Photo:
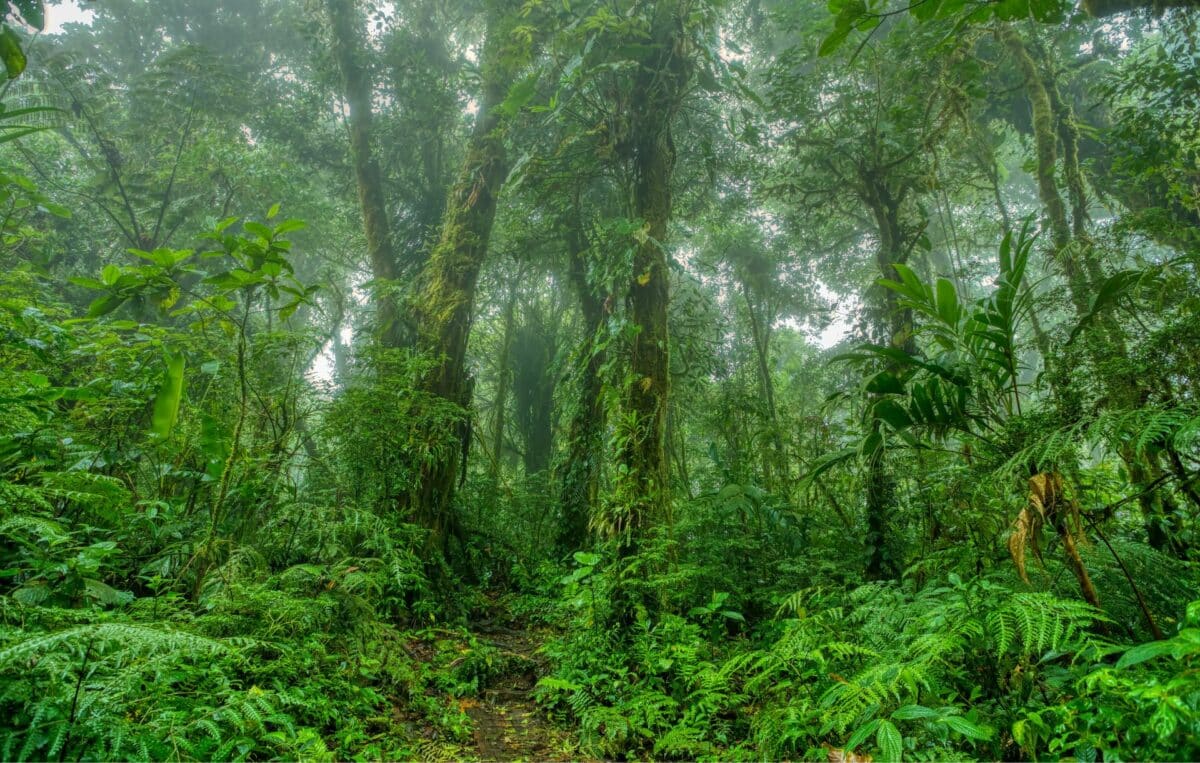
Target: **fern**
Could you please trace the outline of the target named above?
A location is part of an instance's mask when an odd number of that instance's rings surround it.
[[[984,633],[993,645],[997,658],[1007,656],[1020,646],[1020,653],[1036,655],[1049,651],[1060,651],[1066,648],[1081,650],[1093,641],[1089,631],[1096,623],[1107,620],[1102,614],[1083,602],[1061,599],[1049,593],[1019,592],[1005,598],[999,606],[988,611],[984,617]]]
[[[15,668],[20,661],[37,657],[47,652],[64,647],[78,650],[81,645],[90,645],[100,649],[116,646],[121,652],[145,655],[180,652],[210,654],[226,651],[227,647],[218,641],[182,631],[172,631],[125,623],[105,623],[77,627],[54,633],[26,639],[19,643],[0,650],[0,670]]]

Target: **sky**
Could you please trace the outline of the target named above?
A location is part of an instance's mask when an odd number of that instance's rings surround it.
[[[60,32],[64,24],[78,22],[89,23],[94,15],[93,10],[82,8],[79,0],[64,0],[63,2],[46,6],[47,23],[45,32],[54,34]]]

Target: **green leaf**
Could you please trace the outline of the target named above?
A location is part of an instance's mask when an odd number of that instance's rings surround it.
[[[4,26],[0,30],[0,59],[3,63],[9,79],[16,79],[25,69],[28,62],[22,49],[20,39],[11,28]]]
[[[890,715],[894,720],[908,720],[936,718],[942,714],[939,711],[919,705],[909,705],[899,708]]]
[[[594,553],[580,552],[575,552],[573,555],[574,560],[579,564],[583,566],[595,566],[600,560],[600,555]]]
[[[859,746],[876,731],[882,722],[881,719],[874,719],[857,729],[846,742],[845,749],[853,750]]]
[[[43,0],[11,0],[11,4],[16,6],[24,22],[40,31],[44,31],[45,27],[45,13]]]
[[[886,371],[882,371],[869,378],[865,386],[865,390],[869,393],[876,394],[894,394],[901,395],[905,393],[905,388],[902,382],[892,373]]]
[[[858,450],[854,448],[843,448],[842,450],[827,454],[819,459],[805,475],[801,479],[806,482],[810,482],[817,479],[823,474],[839,464],[850,461],[858,455]]]
[[[872,413],[874,417],[886,423],[893,429],[897,431],[906,429],[912,425],[913,421],[908,411],[895,400],[891,399],[884,399],[877,402],[872,408]]]
[[[1155,641],[1136,646],[1125,652],[1115,666],[1119,669],[1124,669],[1161,656],[1173,655],[1175,651],[1175,644],[1171,641]]]
[[[268,220],[272,219],[278,215],[281,207],[280,203],[277,202],[271,206],[266,216]]]
[[[970,739],[981,741],[987,740],[993,737],[995,732],[991,727],[974,723],[961,716],[955,715],[950,715],[941,719],[941,722],[957,733]]]
[[[107,287],[103,282],[92,278],[75,276],[77,277],[69,277],[67,282],[92,290],[103,290]]]
[[[1111,276],[1099,287],[1088,312],[1071,331],[1068,341],[1073,341],[1078,335],[1099,313],[1108,308],[1132,292],[1134,288],[1146,274],[1146,271],[1134,270],[1119,271]]]
[[[84,580],[85,591],[87,595],[107,605],[112,605],[117,603],[121,600],[120,592],[104,583],[98,580],[88,578]]]
[[[109,264],[104,266],[101,273],[101,280],[105,286],[112,286],[120,278],[121,270],[117,265]]]
[[[835,30],[823,39],[818,49],[818,57],[824,57],[829,55],[837,50],[848,36],[852,28],[849,24],[843,26],[839,24]]]
[[[152,421],[152,433],[161,438],[168,437],[176,421],[182,397],[184,376],[185,358],[182,353],[175,353],[168,350],[165,353],[165,370],[158,394],[155,400]]]
[[[114,294],[105,294],[92,302],[88,307],[87,317],[94,318],[102,316],[112,312],[122,305],[126,301],[125,298]]]
[[[901,734],[895,725],[886,720],[880,720],[876,735],[876,741],[881,751],[881,761],[889,763],[901,761],[903,747]]]
[[[286,304],[279,308],[279,315],[280,319],[286,321],[297,311],[303,300],[295,300]]]
[[[263,224],[252,221],[247,221],[243,223],[243,229],[252,234],[259,236],[264,239],[271,239],[273,235],[273,231]]]
[[[516,116],[525,105],[532,99],[536,92],[537,74],[535,73],[512,85],[504,101],[500,104],[499,109],[503,115],[510,118]]]
[[[910,12],[918,21],[926,21],[935,17],[942,4],[940,0],[924,0],[924,2],[916,2],[910,5]]]
[[[953,284],[945,278],[939,278],[936,283],[936,300],[937,312],[942,321],[949,326],[957,326],[960,316],[960,309],[956,290]]]
[[[298,219],[287,219],[274,228],[275,236],[280,236],[287,233],[305,228],[307,224],[303,221]]]

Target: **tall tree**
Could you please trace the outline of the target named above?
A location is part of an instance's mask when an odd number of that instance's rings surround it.
[[[487,252],[499,194],[509,169],[504,133],[515,103],[505,99],[529,59],[531,39],[518,22],[519,4],[512,0],[497,0],[489,4],[480,62],[481,89],[476,120],[459,176],[451,190],[438,237],[424,271],[412,305],[417,327],[417,347],[432,358],[433,365],[421,381],[422,390],[466,409],[471,403],[471,385],[466,372],[466,355],[478,278]],[[417,521],[429,530],[428,550],[432,559],[444,556],[448,537],[458,532],[452,504],[458,465],[467,453],[463,452],[446,454],[433,462],[421,464],[418,480],[409,501]]]

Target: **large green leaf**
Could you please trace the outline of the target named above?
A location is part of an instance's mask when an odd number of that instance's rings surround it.
[[[886,423],[894,430],[900,431],[912,426],[913,420],[909,414],[895,399],[886,398],[877,402],[872,409],[874,417]]]
[[[880,749],[880,756],[882,762],[891,763],[900,761],[902,756],[902,737],[896,726],[889,721],[883,719],[879,724],[876,734],[876,742]]]
[[[1172,641],[1167,640],[1163,641],[1154,641],[1138,645],[1125,652],[1117,663],[1117,669],[1124,669],[1161,656],[1172,655],[1176,653],[1176,644]]]
[[[157,436],[163,438],[168,437],[176,421],[183,393],[185,358],[183,354],[167,350],[164,357],[165,363],[164,376],[154,403],[152,422],[152,432]]]
[[[26,69],[27,59],[22,49],[20,39],[14,30],[9,27],[0,24],[0,61],[3,62],[8,79],[15,79]]]
[[[536,93],[537,75],[532,74],[512,86],[499,108],[500,112],[505,116],[512,117],[519,113],[522,108],[531,100]]]

